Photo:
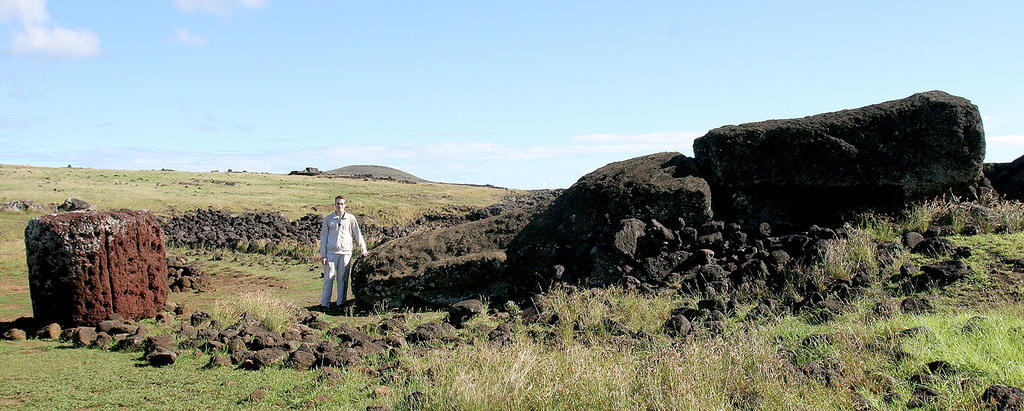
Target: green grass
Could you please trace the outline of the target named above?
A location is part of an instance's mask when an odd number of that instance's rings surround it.
[[[85,408],[180,409],[271,409],[292,408],[315,409],[357,409],[382,402],[368,397],[375,385],[359,372],[349,371],[343,379],[333,382],[317,382],[318,372],[296,371],[285,368],[270,368],[255,372],[237,370],[227,367],[207,369],[208,355],[196,356],[189,352],[182,352],[175,364],[161,368],[139,366],[141,352],[112,352],[95,349],[74,348],[62,343],[31,340],[18,343],[0,343],[0,356],[4,364],[0,371],[0,407],[24,409],[81,409]],[[249,394],[262,387],[267,389],[267,397],[250,403]]]

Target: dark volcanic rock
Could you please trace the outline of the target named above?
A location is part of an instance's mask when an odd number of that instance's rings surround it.
[[[423,343],[439,339],[444,336],[449,334],[445,329],[443,325],[439,323],[427,323],[420,325],[412,332],[406,338],[409,343]],[[448,326],[450,330],[452,326]]]
[[[351,276],[353,289],[358,291],[356,297],[360,306],[371,307],[381,302],[390,307],[412,306],[441,307],[475,296],[501,297],[507,294],[504,273],[506,258],[504,249],[512,239],[529,221],[536,209],[530,208],[510,211],[496,216],[447,228],[420,233],[390,241],[376,248],[371,255],[362,259],[354,266]]]
[[[900,304],[901,309],[906,313],[919,314],[928,313],[934,311],[934,308],[928,299],[924,298],[908,297],[903,300]]]
[[[634,247],[634,236],[640,225],[653,220],[671,230],[679,230],[685,226],[699,226],[712,218],[710,189],[704,180],[694,176],[695,168],[692,159],[677,153],[659,153],[609,164],[581,178],[524,228],[508,246],[509,280],[528,292],[539,286],[546,286],[553,281],[562,281],[600,286],[618,283],[624,278],[628,266],[636,266],[642,250]]]
[[[934,237],[936,238],[929,238],[920,242],[915,247],[911,248],[913,252],[930,256],[939,256],[951,254],[955,251],[956,247],[949,239]]]
[[[984,131],[977,107],[967,100],[937,90],[856,109],[821,114],[797,119],[775,120],[716,128],[694,142],[695,158],[716,192],[716,206],[722,205],[727,214],[767,221],[777,220],[804,223],[828,222],[866,210],[888,211],[901,209],[908,202],[950,192],[961,193],[980,180],[985,149]]]
[[[118,313],[129,319],[152,317],[163,308],[168,291],[164,244],[161,230],[156,221],[147,211],[92,212],[88,211],[44,216],[31,220],[25,230],[25,242],[34,317],[40,320],[50,320],[65,324],[82,324],[93,325],[105,319],[112,313]]]
[[[981,397],[981,401],[986,404],[993,406],[997,410],[1020,410],[1024,409],[1024,390],[1019,388],[1001,385],[992,385],[985,390]]]
[[[920,267],[920,274],[912,278],[912,283],[917,289],[922,290],[930,286],[944,286],[969,276],[969,268],[963,261],[957,260],[951,260],[925,265]]]
[[[77,211],[82,211],[93,210],[94,206],[82,200],[76,198],[70,197],[57,207],[58,211],[66,212]]]
[[[990,182],[995,191],[1009,199],[1018,200],[1024,200],[1024,155],[1009,163],[990,163],[984,165],[984,174]]]
[[[461,301],[450,306],[448,312],[448,321],[457,328],[462,328],[466,321],[482,313],[484,308],[482,302],[477,299],[470,299]]]
[[[177,353],[169,349],[163,348],[158,348],[149,352],[145,356],[146,361],[151,365],[158,367],[173,364],[177,358]]]

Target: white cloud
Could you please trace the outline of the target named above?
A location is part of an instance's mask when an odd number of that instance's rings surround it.
[[[99,36],[87,29],[73,30],[57,26],[49,27],[41,25],[30,25],[24,27],[24,31],[16,34],[11,43],[9,50],[16,54],[31,54],[36,53],[51,57],[77,59],[91,57],[101,54]]]
[[[186,29],[178,28],[175,32],[169,39],[170,42],[182,44],[200,46],[204,44],[205,41],[203,37],[193,33]]]
[[[8,49],[12,54],[38,54],[50,57],[76,59],[91,57],[101,54],[99,36],[91,30],[85,29],[74,30],[51,23],[46,8],[46,0],[0,0],[0,21],[16,21],[21,23],[23,30],[15,32]]]
[[[989,144],[1009,145],[1020,146],[1024,146],[1024,135],[1003,135],[1001,136],[997,136],[987,137],[986,139]]]
[[[186,12],[204,12],[222,16],[227,16],[233,13],[236,8],[256,9],[265,7],[268,3],[267,0],[174,0],[175,6],[180,10]]]
[[[46,4],[46,0],[0,0],[0,21],[15,21],[29,23],[41,23],[47,21],[49,17],[45,9]]]
[[[1007,162],[1012,161],[1024,154],[1024,135],[1020,134],[1009,135],[991,136],[986,137],[986,151],[985,162]]]
[[[688,146],[692,145],[693,140],[707,133],[704,132],[691,131],[672,131],[668,132],[660,132],[629,134],[591,134],[575,136],[571,138],[572,141],[583,143],[616,144],[640,144],[673,145],[684,144]]]

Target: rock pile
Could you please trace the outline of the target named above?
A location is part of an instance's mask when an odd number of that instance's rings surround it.
[[[32,200],[14,200],[0,204],[0,211],[7,212],[43,212],[48,211],[46,207]]]
[[[143,211],[123,211],[105,212],[85,211],[43,216],[31,220],[25,230],[26,256],[34,317],[42,321],[53,321],[68,325],[93,324],[115,313],[131,319],[152,317],[163,307],[167,292],[167,271],[162,231],[153,216]]]
[[[260,241],[276,244],[283,241],[301,244],[314,244],[318,242],[323,216],[311,213],[291,222],[278,212],[262,212],[233,214],[224,210],[207,209],[187,212],[182,215],[161,219],[160,223],[167,238],[174,244],[197,247],[226,248],[237,248],[240,243],[254,244]],[[455,207],[440,211],[426,213],[410,223],[402,226],[387,226],[375,224],[367,215],[359,215],[360,227],[368,242],[380,244],[419,232],[452,227],[460,224],[481,220],[514,209],[527,208],[554,198],[562,190],[536,190],[523,194],[509,195],[499,203],[483,208]]]
[[[447,228],[424,232],[388,242],[376,248],[369,257],[358,260],[352,270],[352,284],[359,305],[370,307],[374,303],[382,301],[389,306],[442,307],[457,301],[479,295],[499,295],[507,293],[502,277],[505,260],[504,249],[519,230],[526,225],[536,208],[512,211],[496,216]]]
[[[237,248],[240,242],[253,244],[261,240],[279,242],[283,240],[306,244],[319,239],[319,233],[322,217],[315,214],[310,214],[291,222],[278,212],[261,212],[232,215],[229,211],[209,209],[192,211],[179,216],[162,219],[161,224],[169,241],[179,245],[221,248]]]
[[[190,291],[201,292],[207,291],[209,283],[208,276],[199,261],[187,261],[184,257],[176,256],[167,256],[168,283],[171,291],[176,292]]]
[[[517,234],[508,247],[509,261],[509,281],[522,286],[548,285],[553,281],[562,281],[600,286],[615,283],[632,271],[626,265],[635,265],[647,256],[642,255],[646,244],[640,240],[647,233],[661,235],[661,241],[678,243],[683,240],[671,232],[688,226],[695,230],[713,217],[709,187],[703,179],[694,176],[696,169],[693,160],[677,153],[658,153],[607,165],[583,177],[554,201]]]

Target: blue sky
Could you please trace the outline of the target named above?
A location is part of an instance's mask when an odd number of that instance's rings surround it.
[[[692,152],[692,140],[718,126],[778,118],[790,118],[867,105],[937,88],[972,100],[984,116],[989,162],[1010,161],[1024,153],[1024,24],[1024,2],[900,1],[872,2],[766,2],[442,1],[182,0],[72,1],[0,0],[0,163],[125,169],[234,170],[285,172],[310,166],[326,169],[353,164],[386,164],[434,181],[488,184],[517,188],[566,188],[587,172],[610,162],[659,151]]]

